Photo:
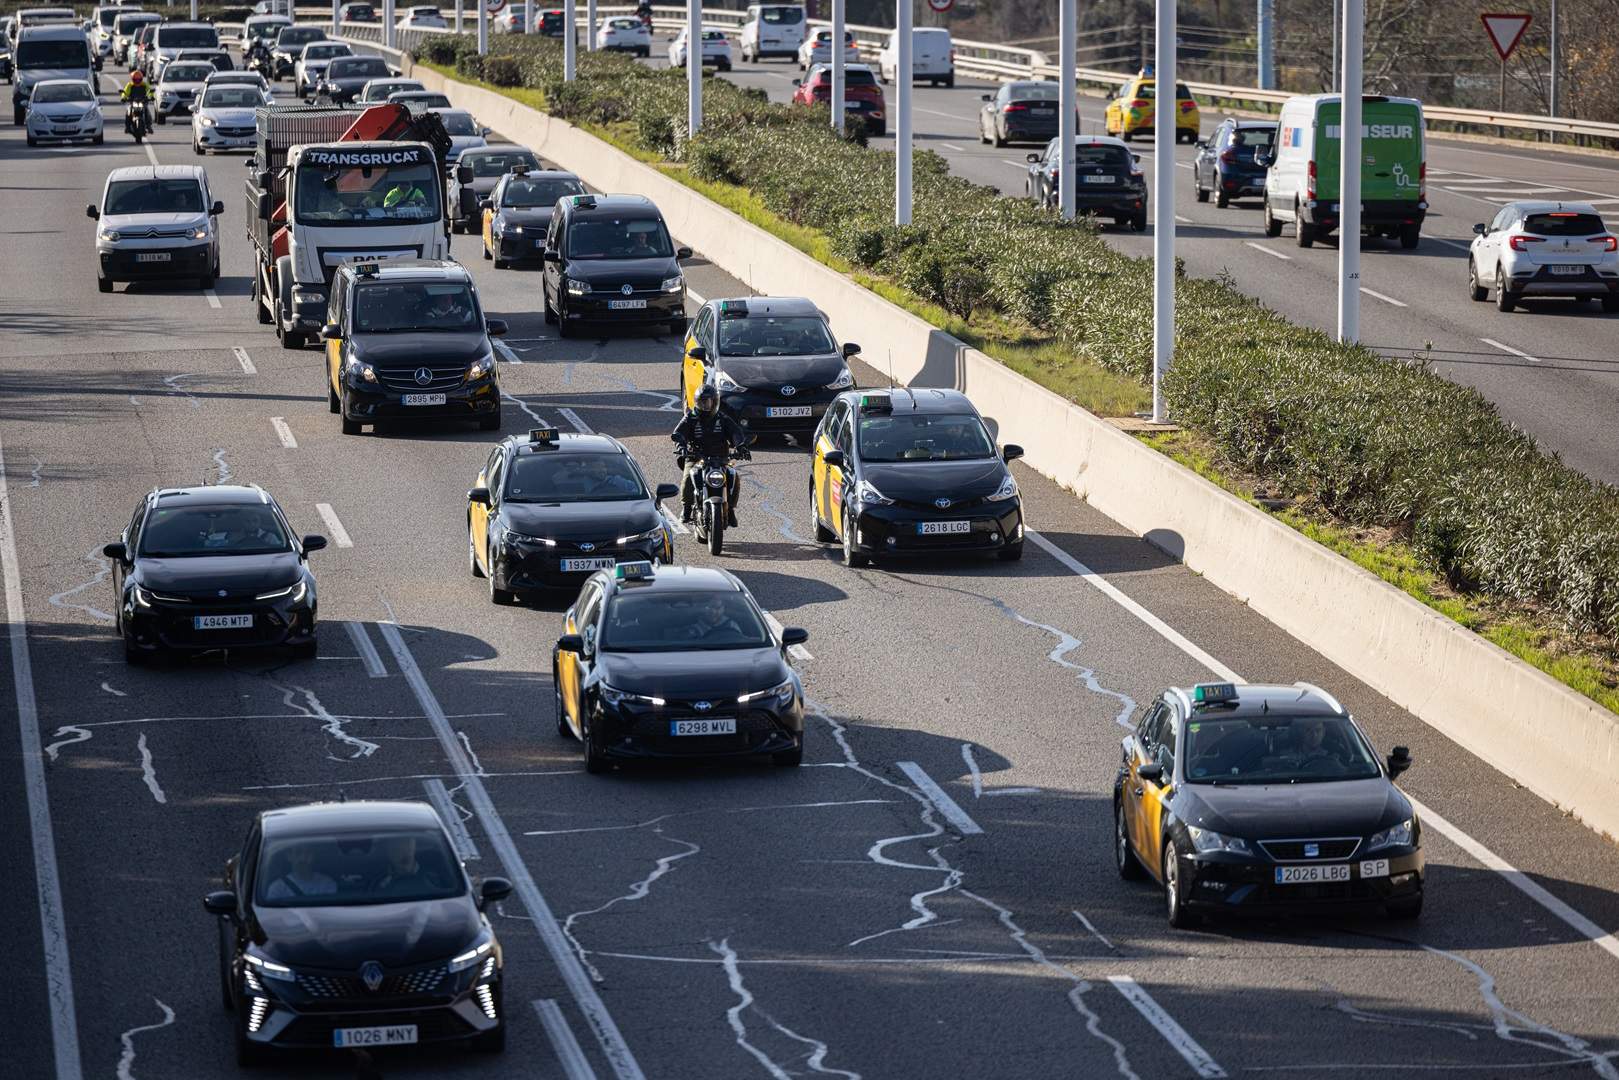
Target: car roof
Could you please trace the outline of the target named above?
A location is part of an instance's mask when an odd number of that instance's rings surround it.
[[[614,437],[598,433],[555,432],[551,446],[543,446],[530,441],[529,435],[514,435],[502,440],[507,446],[520,452],[527,447],[532,447],[531,454],[584,454],[588,453],[625,455],[629,453],[626,447]]]
[[[391,281],[445,281],[468,282],[472,280],[470,272],[460,263],[450,259],[390,258],[378,261],[361,257],[344,259],[338,269],[357,274],[357,266],[375,261],[377,266],[376,280]]]
[[[729,301],[739,301],[746,304],[748,318],[756,316],[817,316],[825,319],[825,313],[809,299],[802,297],[764,296],[738,296],[734,297],[717,298],[708,302],[717,309],[720,305]]]
[[[604,193],[570,197],[563,202],[570,213],[578,214],[608,216],[629,213],[661,217],[656,205],[648,197],[638,194]],[[579,203],[578,199],[593,200],[593,205]]]
[[[167,507],[193,505],[247,505],[273,503],[273,499],[261,488],[256,485],[199,485],[194,487],[176,488],[156,488],[150,496]]]
[[[70,40],[74,38],[85,39],[84,33],[77,24],[45,24],[22,27],[18,41],[39,39],[50,40]]]
[[[684,565],[656,565],[651,580],[630,582],[617,580],[614,571],[606,570],[597,573],[608,583],[609,594],[615,594],[622,591],[637,592],[647,590],[671,592],[746,592],[745,588],[737,578],[729,572],[720,568]]]
[[[1170,687],[1165,697],[1178,699],[1183,712],[1200,717],[1218,717],[1222,718],[1258,716],[1274,713],[1280,716],[1347,716],[1347,711],[1330,693],[1312,684],[1300,682],[1291,685],[1273,684],[1242,684],[1234,686],[1237,697],[1234,705],[1193,706],[1196,687]]]
[[[305,836],[318,836],[326,833],[415,828],[443,828],[443,823],[431,805],[417,802],[360,800],[356,801],[320,803],[266,810],[259,816],[265,839]]]
[[[87,79],[64,77],[51,79],[40,80],[33,84],[33,88],[36,92],[40,87],[60,85],[70,85],[82,87],[91,86]]]
[[[118,180],[190,179],[205,180],[206,173],[203,167],[195,165],[145,165],[124,166],[114,169],[108,174],[108,183]]]
[[[1129,146],[1117,137],[1104,135],[1076,135],[1075,140],[1076,146],[1085,145],[1101,145],[1118,147],[1129,150]]]
[[[215,29],[214,25],[210,23],[198,21],[180,21],[176,22],[165,22],[162,28],[173,29]]]
[[[216,71],[207,78],[206,82],[232,82],[261,84],[266,82],[262,74],[256,71]]]
[[[1590,214],[1600,216],[1600,211],[1588,202],[1563,202],[1547,200],[1520,200],[1507,204],[1525,213],[1552,213],[1556,212]]]
[[[463,155],[463,159],[485,154],[504,155],[516,152],[524,152],[539,157],[528,147],[513,143],[489,143],[483,146],[468,149]],[[547,170],[551,172],[560,172],[560,170]]]
[[[1422,102],[1417,98],[1376,95],[1367,95],[1366,100],[1370,102],[1403,104],[1421,107]],[[1296,101],[1300,100],[1316,104],[1339,102],[1341,95],[1334,93],[1322,93],[1313,95],[1303,95],[1291,100]]]
[[[877,395],[888,395],[894,412],[914,411],[924,413],[956,413],[964,410],[977,416],[977,410],[967,396],[959,390],[940,388],[873,387],[868,389],[846,391],[839,395],[857,405],[862,397]]]

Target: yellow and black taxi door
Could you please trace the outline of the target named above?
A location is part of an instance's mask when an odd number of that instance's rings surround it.
[[[1158,831],[1161,820],[1160,785],[1139,775],[1140,767],[1157,762],[1158,742],[1162,729],[1173,724],[1173,714],[1165,702],[1159,700],[1150,707],[1132,739],[1121,805],[1131,843],[1141,863],[1156,877],[1161,873]]]
[[[339,333],[328,338],[325,343],[330,402],[339,408],[342,395],[341,375],[342,371],[344,342],[349,331],[346,309],[349,290],[348,279],[343,273],[338,273],[333,280],[326,323],[337,325]]]
[[[846,460],[852,450],[851,427],[851,409],[847,402],[841,401],[836,403],[816,438],[812,468],[816,509],[824,524],[841,539],[843,531],[842,508],[846,477],[853,467]],[[845,456],[845,465],[828,464],[824,455],[833,450],[840,450]]]
[[[493,573],[493,567],[489,555],[488,535],[489,521],[498,499],[497,489],[503,478],[504,448],[498,446],[491,454],[485,466],[479,473],[475,486],[487,489],[490,493],[488,504],[469,500],[468,512],[469,542],[473,556],[484,568],[486,573]]]
[[[583,709],[581,688],[594,652],[597,624],[602,602],[602,585],[593,582],[586,585],[576,605],[567,612],[563,634],[579,634],[585,640],[585,653],[559,652],[557,660],[557,677],[564,715],[576,736],[583,738]]]
[[[471,188],[463,190],[474,199],[474,206],[478,208],[481,219],[481,234],[486,256],[491,258],[498,255],[495,245],[492,226],[501,193],[505,185],[503,179],[491,193],[489,200],[491,205],[488,209],[479,205],[476,195],[471,193]]]
[[[681,383],[684,410],[694,409],[697,393],[706,379],[707,367],[705,359],[694,356],[692,351],[700,346],[711,351],[714,346],[709,332],[714,320],[714,307],[705,304],[700,310],[696,318],[692,320],[686,338],[682,364]]]

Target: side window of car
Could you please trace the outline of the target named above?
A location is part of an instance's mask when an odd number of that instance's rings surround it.
[[[1176,730],[1176,718],[1169,710],[1165,709],[1165,715],[1159,727],[1157,744],[1153,757],[1163,768],[1163,782],[1167,784],[1173,776],[1177,743]]]
[[[587,655],[594,653],[599,617],[601,610],[603,593],[599,584],[587,586],[587,592],[576,611],[576,622],[585,643],[585,650]]]
[[[260,831],[256,821],[250,828],[237,861],[235,871],[235,885],[239,895],[246,897],[253,884],[261,843]]]
[[[503,488],[505,457],[504,452],[497,449],[492,456],[486,478],[488,488],[491,493],[491,501],[497,504],[500,500],[500,494]]]
[[[1144,755],[1151,756],[1157,743],[1158,731],[1167,709],[1161,701],[1153,704],[1147,711],[1137,729],[1137,740]]]
[[[709,343],[707,340],[714,316],[712,308],[706,306],[699,312],[694,329],[694,336],[698,342],[706,347]]]
[[[140,533],[146,507],[144,502],[136,511],[131,520],[128,530],[128,537],[126,544],[128,556],[132,558],[138,547]]]
[[[853,411],[845,405],[843,413],[840,417],[834,440],[836,447],[845,453],[846,457],[853,459]]]

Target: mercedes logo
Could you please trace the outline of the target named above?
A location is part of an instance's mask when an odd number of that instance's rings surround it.
[[[934,505],[940,509],[946,509],[951,506],[952,502],[950,499],[942,497],[934,500]]]
[[[796,387],[792,385],[783,385],[780,389],[781,396],[790,397],[796,394]]]
[[[693,710],[700,712],[708,712],[712,707],[712,702],[706,701],[696,701],[692,703]]]
[[[627,296],[632,294],[634,290],[632,285],[628,284],[624,284],[621,288],[621,293]]]
[[[419,385],[426,386],[432,381],[432,371],[424,366],[416,370],[414,374],[414,379]]]
[[[364,963],[359,970],[360,976],[368,990],[374,992],[378,990],[384,978],[384,969],[380,963],[370,959]]]
[[[594,551],[596,546],[594,543],[586,542],[581,542],[578,546],[581,551],[588,552]]]

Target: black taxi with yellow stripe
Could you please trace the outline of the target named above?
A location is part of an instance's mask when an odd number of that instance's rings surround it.
[[[848,391],[837,396],[814,436],[809,494],[816,541],[841,544],[846,565],[864,566],[873,556],[992,552],[1004,560],[1022,557],[1024,525],[1019,488],[1007,465],[1024,452],[1012,443],[998,451],[981,417],[965,395],[956,390],[891,388],[883,391]]]
[[[575,174],[558,170],[542,170],[520,163],[498,181],[489,196],[480,200],[484,259],[493,261],[496,270],[523,262],[541,262],[545,251],[547,232],[558,199],[585,193],[584,185]]]
[[[472,576],[487,579],[491,600],[498,604],[512,603],[517,593],[555,587],[573,588],[595,571],[611,569],[623,561],[671,561],[674,555],[672,531],[659,503],[680,493],[674,484],[649,485],[641,469],[622,444],[607,435],[562,433],[553,428],[541,428],[503,440],[490,452],[468,496],[468,557]]]
[[[1398,746],[1382,761],[1357,722],[1330,693],[1310,684],[1264,685],[1223,683],[1165,690],[1145,711],[1135,730],[1124,738],[1114,789],[1114,850],[1119,873],[1128,880],[1150,873],[1164,888],[1169,925],[1184,928],[1202,913],[1239,913],[1339,907],[1382,907],[1391,918],[1416,918],[1422,909],[1425,874],[1421,824],[1414,806],[1392,781],[1412,764],[1408,749]]]
[[[360,434],[364,425],[398,419],[449,419],[477,421],[482,430],[498,430],[501,425],[501,398],[492,338],[508,332],[505,320],[485,318],[470,272],[454,261],[400,258],[383,261],[347,261],[339,265],[331,287],[326,321],[320,332],[326,351],[325,373],[329,412],[340,415],[343,435]]]
[[[603,772],[617,760],[768,755],[776,765],[799,766],[803,750],[804,693],[787,651],[809,638],[803,628],[776,628],[741,581],[724,569],[625,562],[591,576],[566,614],[562,633],[552,653],[558,731],[581,742],[587,772]]]

